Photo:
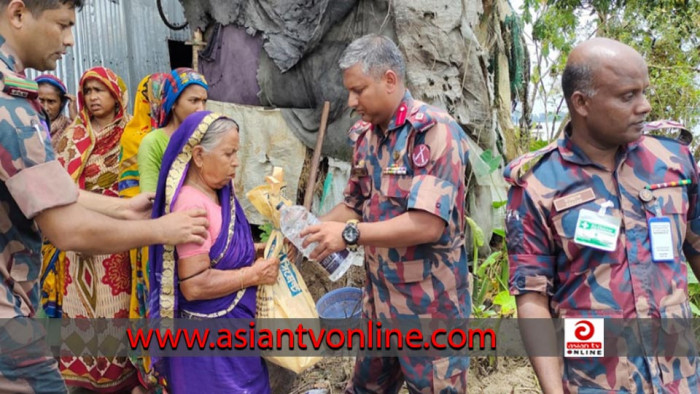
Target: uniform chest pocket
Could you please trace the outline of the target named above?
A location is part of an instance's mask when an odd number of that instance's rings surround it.
[[[413,177],[410,175],[382,174],[380,189],[381,194],[385,197],[396,199],[404,199],[408,198],[412,184]]]
[[[655,198],[654,202],[649,205],[657,205],[662,215],[670,214],[671,215],[683,214],[687,212],[688,203],[685,188],[677,187],[672,188],[665,188],[652,191]]]
[[[556,232],[557,237],[561,243],[561,247],[567,256],[570,266],[570,272],[584,272],[591,268],[591,264],[599,265],[602,264],[619,264],[623,260],[616,254],[624,252],[623,236],[624,229],[620,228],[615,252],[608,252],[588,246],[581,245],[575,242],[575,238],[576,230],[582,210],[589,210],[597,213],[605,202],[609,200],[605,198],[601,198],[560,212],[554,215],[551,220]],[[614,207],[610,207],[606,209],[605,215],[621,218],[621,213],[619,209]]]
[[[680,250],[681,244],[685,238],[686,233],[687,221],[686,216],[688,208],[688,201],[685,188],[680,187],[666,188],[653,190],[654,200],[646,205],[646,215],[648,219],[659,215],[670,219],[672,232],[673,241],[676,246],[676,250]]]

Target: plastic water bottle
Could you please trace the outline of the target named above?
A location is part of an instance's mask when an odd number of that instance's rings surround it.
[[[321,223],[318,218],[303,207],[298,205],[288,206],[281,204],[278,208],[280,212],[280,220],[281,230],[283,234],[307,259],[319,244],[315,242],[304,248],[302,246],[304,238],[300,237],[301,231],[309,226]],[[341,251],[333,253],[320,262],[320,263],[329,274],[329,280],[336,281],[345,274],[351,265],[358,260],[358,255],[345,249]]]

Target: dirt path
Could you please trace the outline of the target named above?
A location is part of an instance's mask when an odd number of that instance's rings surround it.
[[[495,365],[490,365],[488,359],[482,358],[473,358],[468,379],[469,393],[480,394],[495,394],[512,393],[516,394],[529,393],[539,393],[540,389],[533,371],[528,361],[522,358],[498,358]],[[350,377],[353,369],[354,358],[325,358],[317,365],[297,377],[290,389],[279,387],[275,390],[275,394],[303,394],[312,389],[327,389],[329,394],[342,394],[346,383]],[[407,394],[408,390],[404,388],[400,393]],[[275,372],[271,370],[271,375]]]

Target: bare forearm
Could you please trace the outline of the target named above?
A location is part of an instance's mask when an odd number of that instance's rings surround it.
[[[551,320],[551,314],[549,310],[549,298],[540,294],[529,293],[516,297],[518,316],[520,322],[521,334],[530,354],[535,350],[529,347],[535,347],[537,352],[548,354],[556,354],[555,330]],[[563,393],[562,378],[562,371],[563,363],[561,357],[530,356],[530,361],[537,376],[544,394],[556,394]]]
[[[360,220],[361,218],[356,212],[343,203],[340,203],[334,207],[331,211],[319,218],[324,222],[328,221],[345,222],[352,220]]]
[[[142,246],[166,242],[159,228],[159,221],[143,221],[139,220],[129,221],[118,220],[86,208],[80,204],[74,204],[60,208],[59,214],[48,217],[38,216],[37,221],[45,236],[60,249],[74,251],[89,254],[116,253]]]
[[[241,269],[231,270],[226,270],[208,269],[202,273],[182,282],[181,286],[188,285],[186,297],[190,300],[207,300],[214,299],[234,293],[241,289],[250,287],[259,284],[259,278],[253,267],[246,267]]]
[[[360,233],[359,245],[387,248],[398,248],[436,242],[444,230],[444,222],[439,218],[426,212],[418,211],[409,211],[397,217],[385,221],[369,223],[360,223],[358,226]]]
[[[109,197],[94,193],[89,192],[81,189],[78,201],[79,204],[88,209],[113,218],[120,219],[124,219],[124,200],[114,197]]]

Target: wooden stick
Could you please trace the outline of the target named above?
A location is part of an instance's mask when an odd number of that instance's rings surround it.
[[[315,188],[317,171],[320,163],[321,153],[327,125],[330,109],[330,101],[325,101],[323,107],[320,128],[318,134],[315,148],[311,163],[311,169],[309,174],[309,178],[305,192],[304,201],[304,206],[307,210],[311,211],[314,190]]]

